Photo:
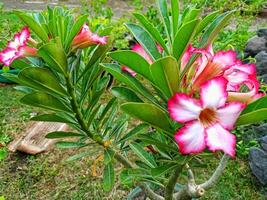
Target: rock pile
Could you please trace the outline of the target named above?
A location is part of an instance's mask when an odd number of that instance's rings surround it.
[[[248,41],[246,45],[245,52],[245,56],[248,57],[250,56],[256,58],[257,74],[258,75],[260,80],[263,80],[266,84],[267,82],[267,29],[259,29],[257,32],[257,36],[255,36]]]

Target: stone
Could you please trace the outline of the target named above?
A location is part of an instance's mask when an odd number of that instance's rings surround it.
[[[54,143],[58,141],[57,139],[48,139],[44,136],[48,133],[56,131],[67,131],[68,129],[68,125],[63,123],[49,122],[29,122],[25,130],[19,134],[17,138],[8,145],[8,149],[12,152],[18,151],[33,155],[49,151],[53,146]]]
[[[267,152],[267,134],[266,132],[266,136],[262,137],[259,142],[260,142],[261,146],[263,149],[264,150]]]
[[[257,32],[258,37],[265,37],[263,38],[267,39],[267,29],[262,28],[264,29],[259,29]]]
[[[255,57],[256,61],[257,74],[258,76],[262,76],[267,74],[267,51],[263,51],[259,52]]]
[[[263,51],[267,51],[267,45],[266,47],[267,41],[264,37],[255,36],[253,37],[247,42],[245,50],[245,53],[250,56],[255,57],[259,52]]]
[[[256,147],[252,148],[251,148],[249,152],[249,164],[251,168],[252,172],[257,178],[262,185],[267,185],[267,153],[264,151],[258,148],[254,148]]]
[[[259,139],[265,136],[266,136],[267,132],[267,123],[263,123],[265,124],[262,124],[258,126],[254,126],[253,129],[255,133],[255,139]]]

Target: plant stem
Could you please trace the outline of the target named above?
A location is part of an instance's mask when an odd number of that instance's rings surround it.
[[[224,170],[226,167],[228,161],[230,157],[226,154],[224,154],[220,161],[219,165],[218,166],[211,177],[209,177],[211,178],[202,184],[200,184],[200,188],[201,187],[206,190],[212,187],[218,180],[222,174]]]
[[[68,92],[70,95],[71,96],[70,100],[72,109],[74,111],[76,119],[81,127],[81,128],[88,136],[89,137],[101,146],[105,148],[108,148],[115,153],[114,155],[115,159],[127,168],[134,168],[134,165],[128,160],[123,156],[114,150],[110,147],[106,147],[104,142],[102,138],[100,136],[92,134],[88,129],[84,120],[78,104],[76,95],[69,75],[66,75],[65,78]],[[140,186],[150,199],[155,200],[164,200],[164,198],[159,195],[158,195],[151,190],[147,184],[143,183],[141,183]]]
[[[73,86],[69,75],[66,75],[65,77],[67,89],[70,96],[71,96],[70,100],[72,109],[74,111],[75,115],[75,117],[80,125],[82,130],[92,139],[99,144],[103,146],[104,144],[104,143],[101,137],[93,134],[89,131],[83,118],[83,116],[79,108],[76,95],[74,91],[74,87]]]
[[[170,178],[166,186],[165,191],[165,200],[173,200],[173,195],[175,186],[178,178],[182,170],[183,166],[178,166],[177,169],[175,169],[174,173]]]

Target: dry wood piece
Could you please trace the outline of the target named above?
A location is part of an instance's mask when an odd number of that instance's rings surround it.
[[[47,133],[57,131],[65,131],[69,130],[67,125],[63,123],[45,122],[30,122],[26,129],[27,130],[23,133],[21,135],[8,145],[8,149],[13,152],[18,151],[24,152],[28,154],[36,154],[48,151],[57,140],[53,139],[46,139],[45,136]]]

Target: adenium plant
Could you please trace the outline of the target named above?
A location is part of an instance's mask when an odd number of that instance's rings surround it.
[[[20,12],[15,13],[27,25],[22,31],[14,36],[14,41],[9,42],[7,48],[0,53],[0,60],[4,65],[22,69],[18,76],[6,73],[6,77],[22,85],[19,89],[27,94],[20,101],[29,105],[45,108],[45,113],[33,118],[34,120],[67,123],[73,128],[71,132],[54,132],[46,134],[46,138],[73,138],[73,140],[56,142],[59,148],[84,148],[83,152],[69,157],[69,161],[91,156],[86,150],[94,145],[101,146],[100,151],[96,153],[97,160],[101,160],[104,166],[103,175],[103,188],[107,191],[111,190],[115,182],[114,162],[117,161],[125,167],[120,173],[120,180],[123,185],[139,186],[135,191],[142,189],[150,199],[158,200],[189,199],[200,197],[218,181],[230,157],[235,158],[236,137],[232,132],[236,126],[258,122],[267,119],[266,103],[267,99],[259,90],[260,85],[256,78],[255,64],[244,64],[233,50],[213,52],[212,44],[218,33],[228,22],[234,12],[222,13],[214,12],[202,18],[200,9],[188,8],[181,12],[178,0],[171,0],[170,7],[165,0],[157,0],[159,11],[165,29],[164,33],[159,32],[145,16],[138,13],[134,14],[139,23],[129,23],[125,24],[138,42],[131,50],[116,51],[106,54],[112,41],[108,40],[109,29],[90,30],[90,20],[85,16],[74,17],[71,12],[60,8],[49,9],[41,13],[27,14]],[[202,151],[211,156],[216,152],[221,158],[219,164],[209,179],[203,183],[196,183],[192,167],[203,156]],[[110,73],[120,82],[110,90],[115,97],[108,99],[104,94],[110,82]],[[141,123],[129,130],[128,125],[128,115],[137,118]],[[178,185],[178,179],[187,171],[186,182]],[[164,188],[164,195],[160,195],[155,192],[159,188]],[[118,103],[121,109],[129,115],[118,113]]]

